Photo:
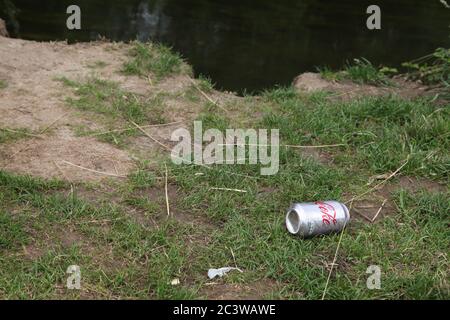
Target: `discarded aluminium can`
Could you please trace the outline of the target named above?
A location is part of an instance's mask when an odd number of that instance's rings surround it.
[[[294,203],[289,209],[286,216],[286,225],[289,232],[305,238],[328,233],[341,231],[350,219],[349,209],[342,203],[335,201],[316,201],[318,202],[306,203]]]

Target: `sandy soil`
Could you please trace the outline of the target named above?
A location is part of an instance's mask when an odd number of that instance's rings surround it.
[[[150,86],[149,82],[138,77],[127,77],[119,72],[126,57],[129,46],[125,44],[102,42],[84,43],[69,45],[63,42],[49,42],[45,43],[0,37],[0,79],[7,83],[7,87],[0,91],[0,127],[12,129],[28,129],[34,132],[47,131],[39,137],[23,140],[10,144],[3,144],[0,149],[0,167],[16,172],[30,174],[47,178],[64,175],[65,178],[74,181],[97,181],[109,176],[86,170],[82,170],[68,163],[99,171],[121,176],[127,174],[134,166],[131,155],[126,152],[92,138],[78,137],[73,133],[73,128],[79,124],[91,128],[99,128],[98,124],[86,117],[81,118],[79,114],[65,104],[65,98],[72,93],[56,79],[63,77],[74,80],[79,80],[89,77],[94,72],[97,77],[118,82],[124,90],[140,94],[146,94],[156,91],[174,93],[184,90],[190,83],[187,77],[174,77],[162,82],[156,87]],[[175,101],[167,101],[171,121],[184,120],[187,111],[177,112],[184,108]],[[136,149],[155,148],[154,143],[145,139],[136,139]],[[161,139],[169,139],[171,128],[161,128],[152,133]],[[107,67],[93,70],[92,65],[99,61],[106,62]],[[195,116],[195,111],[191,110],[191,117]]]
[[[348,100],[359,96],[368,95],[374,96],[393,95],[397,95],[406,98],[413,98],[422,95],[426,92],[427,88],[417,83],[407,81],[399,77],[393,79],[395,86],[391,87],[383,87],[364,84],[356,84],[350,81],[328,81],[324,79],[317,73],[309,73],[304,73],[295,78],[293,84],[300,91],[310,93],[318,91],[325,91],[334,92],[333,97]]]

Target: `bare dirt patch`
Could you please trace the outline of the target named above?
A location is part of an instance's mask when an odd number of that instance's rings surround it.
[[[322,78],[320,74],[316,73],[303,73],[294,79],[293,83],[296,89],[301,92],[311,93],[319,91],[327,91],[333,93],[331,97],[337,99],[348,100],[362,96],[373,96],[396,95],[405,98],[414,98],[424,94],[426,90],[426,87],[414,82],[407,81],[401,77],[397,77],[393,79],[394,86],[390,87],[368,85],[366,84],[357,84],[348,80],[339,81],[329,81]]]
[[[108,144],[99,142],[92,138],[84,137],[75,137],[71,131],[66,127],[57,130],[54,134],[43,139],[35,138],[27,140],[22,140],[16,143],[8,145],[3,145],[0,151],[0,166],[5,170],[47,178],[54,178],[67,179],[71,181],[100,181],[107,178],[114,178],[113,176],[97,173],[74,166],[77,165],[88,169],[110,174],[126,176],[133,169],[134,165],[127,153]],[[67,164],[70,162],[75,165]]]
[[[109,67],[97,72],[108,78],[121,78],[116,72],[123,59],[123,52],[104,50],[110,46],[120,46],[115,44],[97,42],[70,46],[62,42],[55,42],[45,43],[0,37],[0,77],[7,77],[8,83],[8,89],[0,91],[0,96],[2,116],[0,120],[0,125],[35,130],[42,128],[64,115],[68,110],[63,100],[67,95],[63,86],[55,80],[60,77],[75,78],[85,77],[92,73],[92,69],[87,66],[94,61],[108,61]],[[137,90],[140,86],[136,84],[132,87]],[[72,121],[76,120],[72,115]]]
[[[202,217],[191,212],[186,212],[185,210],[181,209],[179,201],[181,195],[180,195],[176,186],[169,184],[168,187],[168,196],[170,207],[170,218],[174,219],[180,223],[192,226],[201,226],[203,229],[212,230],[216,228],[206,217]],[[163,209],[158,219],[167,219],[165,188],[163,187],[155,187],[148,191],[148,197],[153,201],[159,204]]]
[[[424,178],[405,176],[401,176],[392,183],[385,186],[380,190],[380,194],[385,194],[393,192],[400,189],[404,189],[410,192],[415,193],[423,190],[429,192],[445,192],[448,190],[446,186],[435,181]]]
[[[253,283],[243,284],[213,283],[205,284],[200,291],[200,295],[204,296],[208,299],[215,300],[259,300],[265,298],[268,293],[269,295],[271,291],[275,291],[278,286],[276,282],[268,279],[264,279]]]

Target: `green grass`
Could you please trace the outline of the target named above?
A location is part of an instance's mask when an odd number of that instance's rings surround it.
[[[17,219],[13,219],[9,214],[0,211],[0,250],[9,249],[13,248],[17,244],[27,243],[28,239],[26,232],[24,230],[24,222],[19,220]]]
[[[442,89],[440,94],[445,100],[450,100],[450,49],[442,48],[438,48],[433,53],[409,62],[402,63],[402,66],[406,67],[408,72],[406,74],[409,79],[415,80],[419,80],[428,85],[437,85]]]
[[[392,85],[392,83],[386,75],[379,69],[373,66],[371,62],[364,58],[359,59],[354,59],[352,64],[348,62],[343,72],[344,77],[348,78],[353,81],[360,84],[367,83],[365,84],[380,85],[386,85],[384,86]]]
[[[292,88],[274,90],[265,94],[266,98],[272,103],[272,111],[268,112],[264,119],[264,124],[269,127],[280,128],[280,135],[286,140],[286,144],[306,145],[311,144],[343,144],[349,146],[342,149],[336,160],[343,167],[366,169],[374,173],[383,173],[396,170],[409,156],[409,164],[404,168],[405,173],[447,180],[449,171],[449,156],[447,151],[449,147],[449,110],[445,108],[438,108],[431,103],[429,99],[420,99],[409,101],[394,97],[365,97],[348,101],[333,102],[324,95],[316,95],[306,98],[296,95]]]
[[[338,81],[343,79],[344,77],[344,75],[340,72],[333,71],[333,70],[326,66],[321,66],[323,67],[318,67],[316,68],[319,73],[323,79],[330,81]]]
[[[4,80],[0,80],[0,89],[5,89],[7,86],[7,82]]]
[[[3,143],[11,142],[27,137],[30,132],[28,129],[18,129],[0,128],[0,144]]]
[[[185,266],[188,253],[182,237],[194,233],[189,227],[181,225],[174,221],[162,222],[157,229],[149,229],[136,221],[118,206],[108,203],[93,206],[81,199],[76,194],[66,195],[67,187],[58,181],[44,181],[27,177],[15,176],[0,171],[0,188],[2,199],[0,206],[1,235],[0,240],[0,298],[30,298],[41,299],[61,297],[136,298],[165,298],[184,299],[193,297],[194,290],[187,288],[170,286],[170,281],[176,277],[182,278],[181,269]],[[80,266],[82,271],[82,291],[71,291],[65,289],[66,271],[67,267],[74,264]],[[32,259],[22,256],[22,246],[31,244],[42,253]],[[63,237],[69,232],[79,234],[79,238],[74,244],[67,244]],[[12,205],[22,208],[18,213],[14,214],[8,209]],[[96,223],[91,221],[106,221],[107,226]],[[50,242],[44,234],[53,234]]]
[[[410,161],[401,173],[410,176],[426,176],[448,184],[448,113],[426,100],[407,101],[392,97],[368,98],[347,102],[331,102],[324,93],[311,96],[299,96],[291,87],[275,89],[264,93],[261,108],[269,110],[261,123],[255,120],[254,127],[277,128],[281,130],[282,143],[304,145],[343,143],[345,148],[328,150],[335,159],[332,165],[321,164],[291,149],[280,148],[280,171],[276,176],[261,177],[257,166],[244,165],[234,166],[214,166],[209,170],[196,166],[172,166],[171,171],[183,193],[181,206],[195,215],[206,216],[215,226],[210,246],[198,249],[198,259],[191,267],[193,273],[206,265],[211,267],[237,264],[245,273],[232,275],[226,281],[242,286],[265,278],[282,284],[282,290],[273,292],[269,288],[266,294],[277,297],[319,299],[322,295],[328,274],[327,264],[331,263],[339,236],[335,235],[304,240],[289,235],[284,228],[284,210],[294,201],[310,201],[329,199],[344,200],[369,188],[366,184],[372,174],[395,171],[410,155]],[[414,194],[400,189],[391,194],[395,213],[374,224],[353,220],[348,232],[344,234],[335,272],[331,280],[327,298],[337,299],[448,299],[448,265],[446,254],[449,243],[449,232],[445,222],[450,206],[447,193],[431,193],[424,190]],[[201,118],[205,130],[212,127],[222,130],[230,126],[230,121],[225,116],[206,110]],[[371,291],[366,288],[367,268],[371,265],[379,265],[382,271],[382,289]],[[245,194],[211,190],[212,186],[245,190]]]
[[[318,67],[316,68],[323,79],[330,81],[341,81],[347,79],[359,84],[367,84],[379,86],[392,86],[393,84],[389,77],[391,75],[397,73],[397,69],[388,67],[378,68],[374,66],[370,61],[364,58],[354,59],[352,63],[346,63],[343,70],[335,71],[326,66]]]
[[[354,216],[344,235],[326,296],[330,299],[449,299],[447,251],[450,243],[448,224],[449,200],[449,110],[426,98],[407,100],[397,97],[363,97],[347,101],[337,101],[324,92],[308,95],[300,94],[292,87],[277,87],[258,96],[248,96],[237,101],[226,113],[207,103],[198,118],[203,121],[203,129],[252,128],[279,129],[282,145],[310,145],[340,144],[344,146],[317,150],[319,156],[311,157],[302,149],[280,147],[280,171],[274,176],[260,176],[260,165],[215,165],[208,168],[192,165],[174,165],[166,158],[140,162],[137,169],[124,180],[91,184],[75,183],[73,193],[69,183],[14,175],[0,170],[0,298],[40,299],[71,298],[155,299],[187,299],[208,297],[208,292],[221,287],[207,286],[207,269],[237,265],[244,273],[232,273],[217,282],[239,288],[265,286],[256,293],[262,298],[305,299],[321,299],[339,238],[337,234],[303,240],[289,234],[284,227],[285,211],[292,202],[334,199],[344,201],[369,189],[368,181],[375,175],[392,173],[408,160],[396,177],[390,181],[382,196],[390,199],[390,215],[382,214],[375,223],[368,223]],[[81,111],[100,116],[112,123],[134,121],[140,124],[155,121],[153,109],[164,104],[161,97],[146,98],[122,90],[117,83],[94,78],[82,83],[62,79],[75,93],[69,103]],[[65,289],[67,266],[80,265],[82,272],[81,291]],[[381,290],[366,289],[367,267],[378,264],[382,271]],[[398,176],[418,177],[427,182],[415,192],[398,187]],[[169,197],[172,216],[167,218],[165,198],[165,169],[162,161],[167,161]],[[202,78],[199,85],[205,93],[214,89],[210,80]],[[380,192],[366,194],[363,199],[380,202]],[[369,72],[359,70],[356,77],[375,79]],[[427,190],[427,186],[438,183],[444,191]],[[242,189],[245,193],[220,190],[214,188]],[[107,137],[115,141],[123,136],[115,133]],[[181,285],[173,286],[169,283],[176,277]],[[138,134],[133,130],[123,135]],[[246,111],[252,116],[243,118]]]
[[[130,52],[131,60],[125,63],[123,70],[125,74],[144,76],[154,75],[158,81],[171,75],[183,73],[191,73],[190,68],[186,65],[181,57],[178,53],[174,53],[170,48],[161,44],[145,43],[135,42]]]
[[[125,183],[109,186],[107,198],[94,205],[79,197],[78,192],[84,185],[76,185],[72,195],[67,184],[59,181],[47,181],[0,172],[0,220],[2,224],[0,242],[0,297],[5,298],[150,298],[183,299],[206,297],[198,289],[205,286],[207,269],[236,264],[245,272],[231,274],[221,281],[239,286],[250,286],[263,280],[276,284],[259,293],[262,297],[316,299],[322,295],[339,235],[332,235],[305,240],[289,235],[284,228],[284,211],[292,201],[331,199],[342,200],[367,189],[366,183],[379,159],[370,160],[371,153],[361,147],[367,143],[365,135],[346,135],[358,128],[362,132],[377,132],[385,127],[393,131],[389,139],[397,139],[424,115],[427,122],[419,122],[421,140],[439,132],[441,111],[435,112],[427,101],[400,101],[393,98],[365,99],[348,103],[344,106],[328,101],[326,95],[299,96],[290,88],[279,88],[262,95],[262,109],[273,110],[260,120],[254,120],[254,127],[281,127],[283,143],[315,144],[332,142],[339,137],[348,146],[343,150],[334,150],[337,161],[332,165],[321,164],[292,149],[280,148],[280,172],[274,176],[260,177],[258,166],[212,166],[209,170],[203,167],[169,165],[169,183],[177,188],[177,197],[170,199],[174,218],[165,219],[165,206],[148,197],[155,188],[163,191],[161,168],[151,169],[149,163],[143,162]],[[329,285],[327,299],[448,299],[448,264],[446,257],[450,237],[445,220],[450,208],[448,193],[432,193],[425,191],[413,194],[405,190],[398,190],[391,194],[396,212],[372,225],[354,219],[343,237],[336,268]],[[201,116],[205,130],[212,127],[224,129],[230,126],[230,119],[207,108]],[[67,267],[73,264],[80,265],[82,272],[82,290],[70,291],[64,288]],[[381,290],[366,289],[366,268],[376,264],[382,269]],[[176,216],[182,213],[200,219],[192,225],[177,221]],[[429,150],[437,152],[446,146],[443,141],[428,141]],[[246,193],[214,191],[210,187],[245,189]],[[68,244],[64,237],[69,230],[78,235],[76,242]],[[41,253],[32,258],[22,254],[24,245],[33,253],[32,247]],[[410,175],[420,175],[420,168],[408,167],[406,172]],[[396,153],[398,149],[385,149],[391,157],[401,159]],[[373,144],[384,147],[384,139],[372,139]],[[176,277],[182,282],[178,287],[169,284]],[[445,180],[444,172],[437,171],[437,178]],[[95,193],[100,186],[93,186],[90,192]],[[359,159],[358,152],[368,157]],[[158,220],[158,227],[151,223]],[[49,241],[45,234],[52,234]]]
[[[203,91],[207,93],[211,92],[214,88],[214,84],[210,78],[206,76],[200,75],[198,78],[198,87]]]
[[[96,78],[90,78],[84,82],[78,82],[70,80],[66,78],[57,79],[65,84],[65,85],[74,89],[75,98],[67,98],[68,104],[82,111],[89,111],[102,117],[103,122],[107,129],[99,131],[94,131],[81,127],[77,127],[77,133],[81,135],[94,135],[102,141],[109,142],[118,145],[124,145],[128,137],[136,135],[139,131],[134,129],[120,132],[110,132],[106,134],[99,133],[115,130],[122,127],[131,126],[130,122],[132,121],[138,124],[157,124],[164,123],[165,119],[163,115],[164,109],[164,103],[160,94],[152,97],[146,97],[121,89],[118,83]]]

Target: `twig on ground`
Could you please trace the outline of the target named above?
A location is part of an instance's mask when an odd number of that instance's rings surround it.
[[[129,128],[119,129],[102,132],[98,133],[91,134],[88,136],[96,136],[103,135],[111,133],[117,133],[129,131],[134,130],[136,129],[131,127]],[[141,126],[141,128],[145,128],[160,127],[168,126],[180,123],[183,121],[175,121],[177,122],[173,122],[162,124],[149,125]]]
[[[57,163],[54,159],[53,162],[55,166],[58,170],[65,180],[69,181],[69,180],[65,173],[62,169]]]
[[[14,133],[21,134],[32,137],[39,138],[43,138],[39,135],[32,134],[25,132],[23,132],[7,128],[0,128],[0,130],[2,130]]]
[[[387,199],[385,199],[378,210],[374,217],[372,218],[371,222],[374,222],[384,207],[387,201]]]
[[[132,121],[130,121],[131,123],[143,133],[153,141],[155,142],[167,150],[171,152],[171,148],[166,145],[162,143],[153,137],[149,134],[141,127],[139,125]]]
[[[71,113],[72,112],[67,112],[69,113],[66,113],[61,116],[55,120],[42,130],[39,134],[40,135],[44,134],[47,130],[48,130],[59,121]]]
[[[17,151],[15,153],[8,157],[11,161],[12,160],[20,153],[30,148],[31,146],[32,145],[27,145]],[[10,163],[8,163],[2,168],[3,170],[7,168],[8,167],[10,167],[8,166],[14,162],[10,161],[8,162]]]
[[[409,154],[406,160],[402,165],[386,178],[384,180],[377,184],[373,187],[362,193],[361,194],[354,197],[348,201],[346,203],[352,202],[375,190],[379,187],[384,184],[389,180],[398,174],[401,170],[409,161],[410,156]]]
[[[278,145],[278,147],[282,147],[299,148],[328,148],[335,147],[348,146],[345,144],[331,144],[329,145]],[[218,146],[257,146],[262,147],[260,146],[266,147],[270,147],[275,146],[277,145],[265,144],[240,144],[234,143],[236,144],[218,144]]]
[[[331,144],[329,145],[309,145],[311,146],[303,145],[305,146],[299,145],[284,145],[285,147],[296,148],[328,148],[335,147],[348,146],[345,144]]]
[[[165,169],[165,197],[166,203],[167,215],[170,216],[170,209],[168,193],[168,171],[166,163],[164,163]]]
[[[333,260],[330,271],[328,275],[326,283],[322,296],[321,300],[324,300],[327,292],[328,287],[332,272],[336,263],[337,258],[340,246],[344,232],[346,228],[346,224],[344,224],[343,228],[340,234],[339,240],[337,246]],[[351,210],[353,206],[353,201],[351,201],[349,210]]]
[[[76,222],[76,224],[80,224],[93,223],[100,223],[100,224],[113,222],[115,221],[119,221],[124,219],[126,218],[116,218],[114,219],[106,219],[98,220],[82,221]]]
[[[207,94],[198,87],[193,79],[189,78],[190,81],[195,88],[210,102],[214,105],[220,108],[226,112],[227,112],[227,110],[218,104],[217,101],[212,100]]]
[[[230,250],[233,258],[234,263],[236,268],[239,269],[237,265],[234,253],[231,247],[230,246]]]
[[[215,190],[230,191],[238,192],[243,193],[248,193],[246,192],[248,191],[239,189],[225,188],[211,187],[210,190]]]
[[[375,206],[373,205],[359,206],[359,204],[357,208],[360,209],[368,209],[375,208]]]
[[[140,126],[133,122],[130,122],[134,125],[142,132],[153,141],[160,145],[161,146],[165,149],[170,152],[172,152],[171,148],[168,146],[159,141],[150,135],[144,130]],[[224,171],[229,174],[248,178],[255,179],[259,179],[258,177],[254,177],[243,174],[236,173],[228,171]],[[213,170],[212,168],[204,164],[201,164],[193,163],[193,165],[200,166],[205,168],[209,170]],[[183,158],[177,156],[171,153],[171,157],[183,160]]]
[[[128,177],[124,175],[119,175],[111,173],[103,172],[91,169],[81,166],[74,164],[68,161],[62,160],[63,163],[76,167],[80,169],[95,173],[108,176],[123,178],[124,178]]]
[[[354,207],[352,211],[356,213],[370,222],[372,222],[372,219],[367,216],[355,208]]]

